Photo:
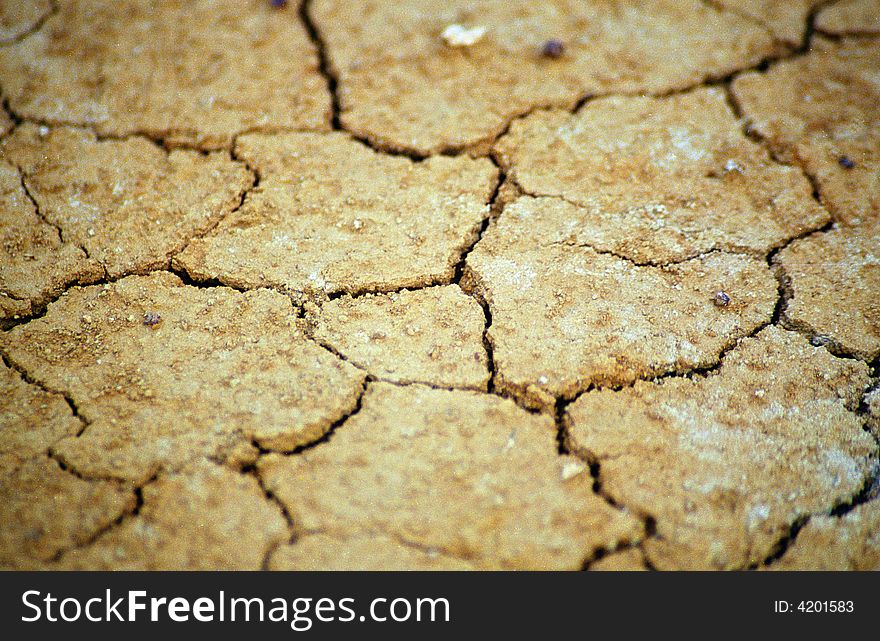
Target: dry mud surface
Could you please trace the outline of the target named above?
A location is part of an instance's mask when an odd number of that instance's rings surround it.
[[[876,0],[677,0],[549,2],[310,0],[274,8],[268,0],[214,1],[0,0],[0,567],[26,569],[880,569],[880,3]],[[453,23],[486,31],[466,44],[441,36]]]

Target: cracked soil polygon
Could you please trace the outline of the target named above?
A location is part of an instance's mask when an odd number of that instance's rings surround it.
[[[318,532],[342,538],[381,535],[389,537],[382,552],[399,564],[407,563],[396,540],[486,568],[577,568],[595,547],[613,548],[620,542],[640,539],[642,524],[624,511],[614,509],[593,493],[589,469],[572,457],[558,455],[555,448],[556,429],[551,417],[529,414],[510,401],[475,392],[439,390],[417,385],[403,387],[385,383],[370,383],[359,411],[334,433],[329,442],[292,458],[273,454],[259,460],[258,471],[267,489],[287,507],[296,527],[305,533]]]
[[[840,228],[795,241],[778,254],[777,260],[788,285],[789,295],[784,311],[785,322],[821,342],[826,342],[841,352],[869,361],[880,355],[880,233],[880,219],[872,225],[863,225],[862,229]]]
[[[692,378],[675,377],[656,382],[641,382],[620,391],[604,390],[585,393],[568,410],[569,438],[571,450],[599,464],[602,489],[620,503],[656,519],[656,535],[642,545],[654,567],[701,569],[743,568],[762,562],[795,521],[804,516],[825,512],[854,495],[879,466],[876,442],[865,432],[855,411],[868,380],[868,367],[857,361],[838,359],[794,333],[769,326],[728,353],[717,372]]]
[[[0,567],[14,569],[536,569],[641,570],[680,568],[876,569],[880,417],[877,240],[880,234],[880,49],[878,0],[547,0],[303,0],[295,2],[191,0],[0,0]]]
[[[52,446],[56,456],[81,474],[143,481],[162,469],[175,469],[194,459],[205,457],[247,462],[257,456],[252,441],[266,448],[289,450],[321,437],[332,424],[356,406],[364,375],[306,338],[297,327],[288,298],[267,289],[243,293],[225,288],[200,289],[182,284],[173,274],[159,272],[148,276],[132,276],[108,285],[73,289],[50,306],[45,316],[0,336],[0,348],[7,357],[50,390],[64,391],[76,404],[81,417],[89,424],[81,436],[63,439]],[[157,314],[161,320],[155,327],[144,324],[146,313]]]
[[[732,84],[732,91],[752,129],[764,138],[778,156],[784,160],[801,166],[815,181],[822,199],[837,221],[849,225],[880,220],[880,75],[880,38],[844,38],[838,42],[816,36],[813,41],[809,55],[783,61],[764,72],[746,73],[736,78]]]
[[[237,287],[271,286],[293,291],[322,294],[387,290],[428,285],[451,280],[461,253],[475,241],[482,221],[488,214],[488,202],[496,182],[497,170],[487,159],[436,157],[417,163],[407,158],[382,155],[343,134],[296,133],[283,135],[248,135],[239,139],[235,153],[257,171],[261,183],[248,194],[241,208],[225,218],[211,234],[193,241],[176,262],[196,280],[216,279]]]
[[[540,111],[515,123],[494,149],[511,177],[528,195],[557,197],[571,204],[556,227],[561,240],[587,244],[599,250],[613,252],[643,263],[661,264],[690,257],[715,249],[759,255],[827,222],[830,216],[811,196],[812,186],[799,170],[773,162],[762,147],[745,137],[719,88],[709,88],[664,98],[614,97],[594,100],[573,115],[560,110]]]
[[[779,49],[767,31],[753,21],[695,0],[650,0],[636,4],[607,1],[485,2],[477,4],[464,0],[436,3],[419,0],[384,3],[373,0],[316,0],[310,3],[310,13],[326,46],[332,70],[338,78],[342,125],[384,147],[429,154],[452,148],[483,147],[504,130],[510,120],[537,107],[553,105],[569,108],[585,96],[615,92],[664,92],[680,89],[754,65]],[[452,23],[486,27],[486,35],[471,47],[448,47],[440,35]],[[565,54],[553,59],[541,56],[541,46],[552,38],[565,43]],[[393,39],[375,36],[393,31]]]
[[[356,297],[344,296],[326,303],[319,309],[307,312],[308,332],[311,337],[342,355],[352,363],[380,379],[401,383],[424,383],[434,386],[485,390],[489,377],[486,354],[482,342],[485,319],[482,307],[471,297],[467,296],[455,285],[388,294],[368,295]]]
[[[228,146],[236,135],[245,131],[294,129],[329,130],[331,102],[323,77],[319,74],[317,54],[294,10],[276,11],[264,0],[245,0],[229,3],[206,0],[157,0],[147,3],[136,0],[64,0],[39,31],[15,44],[0,48],[0,75],[3,79],[3,91],[15,113],[40,122],[90,125],[101,135],[117,137],[139,132],[175,144],[195,145],[208,150]]]
[[[210,463],[201,463],[158,479],[142,488],[143,505],[137,514],[124,518],[120,524],[99,536],[90,547],[73,550],[64,555],[56,567],[67,569],[183,570],[207,570],[222,567],[232,570],[259,570],[267,548],[287,535],[287,525],[278,507],[266,501],[256,479]]]
[[[0,157],[20,168],[26,186],[44,219],[59,229],[64,240],[85,250],[92,261],[100,263],[110,277],[156,269],[168,265],[172,254],[182,249],[193,236],[206,232],[239,204],[243,193],[251,185],[251,177],[242,164],[231,160],[223,153],[202,154],[188,150],[165,151],[143,138],[97,141],[93,132],[65,127],[48,130],[27,123],[0,143]]]
[[[555,209],[571,207],[554,199],[547,202],[519,201],[510,206],[468,257],[464,285],[489,304],[493,319],[486,335],[493,348],[496,371],[495,388],[513,394],[532,407],[552,407],[557,397],[570,398],[591,386],[617,386],[671,372],[683,372],[716,364],[721,352],[770,321],[777,298],[777,281],[765,263],[745,256],[715,253],[665,267],[639,266],[615,256],[558,241],[554,232],[566,219]],[[714,302],[719,291],[728,294],[731,303],[722,307]]]

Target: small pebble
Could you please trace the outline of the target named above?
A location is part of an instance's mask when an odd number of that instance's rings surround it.
[[[152,312],[147,312],[144,314],[143,323],[144,325],[150,327],[154,327],[161,323],[162,319],[158,313]]]
[[[562,56],[565,50],[565,46],[563,42],[557,39],[549,39],[541,47],[541,55],[548,58],[558,58]]]
[[[810,338],[810,343],[815,347],[822,347],[826,346],[830,343],[830,339],[827,336],[817,335]]]
[[[454,47],[466,47],[474,45],[482,39],[486,32],[486,28],[478,26],[469,29],[457,24],[451,24],[442,32],[441,36],[447,45]]]
[[[856,163],[846,155],[838,157],[838,162],[841,167],[845,169],[850,169],[854,168]]]
[[[281,8],[286,6],[287,4],[287,0],[271,0],[271,6],[277,8]]]
[[[561,477],[563,481],[566,481],[585,471],[587,467],[584,463],[577,461],[571,461],[564,465],[561,471]]]
[[[726,292],[722,291],[718,291],[715,295],[713,299],[713,303],[718,307],[724,307],[728,306],[731,300],[730,296]]]

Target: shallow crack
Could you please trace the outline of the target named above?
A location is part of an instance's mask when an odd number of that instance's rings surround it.
[[[11,360],[8,355],[0,350],[0,357],[5,366],[17,372],[25,382],[38,388],[49,394],[56,395],[62,397],[68,405],[73,416],[81,423],[81,427],[76,436],[82,435],[82,433],[91,422],[81,415],[75,402],[72,396],[65,391],[54,389],[29,374],[25,368]]]
[[[771,565],[782,557],[795,542],[800,532],[809,522],[814,517],[823,516],[840,517],[850,512],[858,506],[876,498],[877,485],[880,480],[880,463],[876,462],[872,472],[865,480],[862,487],[848,499],[835,503],[829,510],[799,516],[791,524],[787,532],[777,540],[771,551],[761,562],[752,564],[743,569],[755,570],[761,567],[766,567]]]
[[[154,482],[158,479],[158,475],[153,475],[150,479],[132,489],[134,495],[136,500],[132,509],[124,512],[112,522],[100,528],[94,532],[88,538],[83,541],[58,551],[51,559],[51,563],[57,563],[62,560],[64,556],[76,550],[85,549],[92,545],[105,535],[120,526],[128,520],[132,518],[136,518],[140,513],[144,503],[143,496],[143,489],[148,485]]]
[[[25,31],[13,37],[0,42],[0,48],[10,46],[18,43],[30,37],[42,29],[48,20],[58,12],[59,8],[56,0],[50,0],[49,5],[49,9],[41,16]]]

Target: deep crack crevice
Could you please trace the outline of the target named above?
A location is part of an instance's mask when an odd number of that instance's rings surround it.
[[[604,501],[610,507],[616,510],[624,510],[640,518],[643,524],[643,535],[636,541],[623,540],[618,542],[614,548],[598,547],[582,562],[582,569],[586,570],[593,563],[609,553],[632,547],[636,547],[640,549],[645,540],[656,535],[656,520],[654,516],[639,510],[630,509],[616,499],[604,488],[601,476],[601,461],[591,450],[576,447],[571,441],[569,434],[569,419],[567,415],[567,409],[571,402],[563,399],[557,399],[555,407],[555,420],[557,428],[557,446],[559,455],[569,455],[577,457],[588,465],[590,475],[593,480],[592,489],[593,493]],[[643,552],[643,558],[647,567],[652,570],[648,565],[647,558]]]
[[[342,131],[340,119],[341,111],[338,89],[338,79],[329,57],[325,43],[315,22],[310,13],[311,0],[303,0],[299,6],[298,13],[301,22],[311,42],[315,48],[318,58],[318,70],[325,80],[331,100],[331,125],[334,131]]]

